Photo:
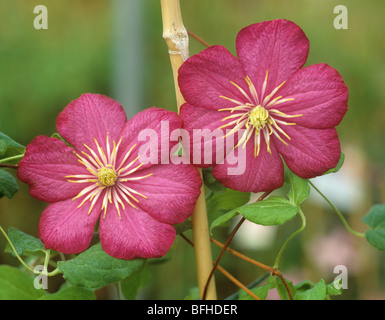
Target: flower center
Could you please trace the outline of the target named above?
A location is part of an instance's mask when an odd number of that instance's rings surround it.
[[[114,168],[111,166],[112,168],[103,167],[98,169],[98,171],[97,176],[100,183],[101,184],[107,187],[114,186],[117,179],[117,175]]]
[[[260,130],[264,128],[266,124],[269,120],[269,113],[265,108],[260,105],[259,105],[255,107],[250,111],[250,112],[248,120],[248,124],[252,124],[254,126],[256,130]]]
[[[236,132],[245,127],[246,129],[238,141],[236,148],[243,143],[243,149],[250,139],[254,136],[254,156],[257,157],[260,151],[261,137],[265,140],[267,150],[271,155],[270,142],[270,136],[272,135],[286,145],[291,139],[282,127],[283,126],[297,125],[293,122],[287,122],[285,118],[294,118],[303,116],[303,114],[296,114],[288,115],[276,109],[276,106],[289,101],[293,101],[295,98],[284,98],[280,96],[275,97],[279,90],[285,83],[286,80],[271,91],[270,94],[266,94],[268,78],[268,69],[259,95],[249,76],[244,77],[249,90],[247,92],[240,86],[232,81],[229,82],[235,86],[243,97],[239,100],[224,96],[219,97],[235,104],[235,106],[218,109],[218,111],[225,111],[231,113],[221,121],[229,121],[217,129],[221,129],[232,126],[232,129],[223,136],[226,137]]]
[[[79,158],[79,162],[84,165],[90,174],[78,174],[65,176],[68,182],[75,183],[84,183],[88,185],[72,200],[75,200],[84,196],[83,200],[78,207],[79,209],[88,199],[91,203],[88,214],[90,214],[98,199],[101,199],[101,211],[104,210],[103,219],[106,215],[109,204],[114,205],[118,213],[120,220],[121,218],[120,208],[125,209],[125,204],[130,204],[134,209],[138,209],[135,203],[139,203],[137,196],[147,199],[149,198],[132,188],[136,181],[144,179],[153,175],[152,173],[142,176],[130,176],[134,173],[144,164],[137,164],[139,156],[132,160],[132,153],[136,146],[136,143],[128,150],[120,150],[124,156],[122,160],[118,159],[118,151],[121,145],[122,137],[117,145],[113,140],[112,147],[109,141],[109,137],[107,132],[106,147],[106,153],[102,148],[96,139],[94,139],[95,144],[94,149],[84,144],[89,152],[81,151],[81,155],[74,151],[75,155]]]

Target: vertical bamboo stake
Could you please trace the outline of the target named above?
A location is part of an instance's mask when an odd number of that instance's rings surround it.
[[[183,24],[179,0],[161,0],[161,5],[163,25],[163,37],[167,44],[169,50],[169,54],[173,72],[174,81],[178,110],[185,101],[180,91],[178,84],[178,69],[187,58],[189,54],[188,49],[188,34]],[[202,185],[201,194],[197,201],[195,209],[192,216],[193,233],[195,254],[197,270],[198,284],[201,299],[202,298],[206,283],[210,274],[212,267],[212,257],[210,240],[205,199],[204,190]],[[206,297],[209,300],[217,300],[215,282],[213,276],[207,288]]]
[[[175,88],[178,110],[185,101],[179,89],[178,82],[178,69],[189,56],[189,51],[188,34],[183,24],[179,0],[161,0],[161,4],[163,25],[163,37],[165,40],[169,50],[169,54],[172,68]]]

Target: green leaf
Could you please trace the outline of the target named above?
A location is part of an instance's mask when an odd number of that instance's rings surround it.
[[[267,284],[270,284],[272,288],[276,288],[277,291],[279,295],[282,300],[290,300],[290,297],[286,287],[282,280],[279,277],[275,276],[270,276],[267,280]],[[291,295],[294,297],[296,293],[296,289],[292,282],[289,280],[285,279],[289,288]]]
[[[254,294],[262,300],[265,300],[267,296],[269,290],[273,288],[272,284],[270,283],[268,283],[268,284],[250,289]],[[250,296],[247,292],[241,289],[240,291],[239,289],[239,300],[254,300],[254,298]]]
[[[19,189],[17,182],[13,175],[4,170],[0,170],[0,197],[1,199],[4,195],[11,199]]]
[[[35,289],[34,284],[34,277],[31,275],[22,271],[21,269],[16,268],[6,265],[0,265],[0,300],[35,300],[41,297],[46,294],[45,290],[41,289]]]
[[[73,148],[73,146],[68,142],[58,133],[53,133],[51,136],[51,137],[56,138],[62,141],[68,146]]]
[[[204,184],[209,190],[215,193],[221,193],[226,191],[226,187],[225,187],[218,181],[213,177],[212,172],[212,168],[207,168],[202,170],[202,176]]]
[[[299,207],[293,204],[285,198],[278,196],[272,196],[265,200],[260,201],[245,205],[235,210],[241,214],[248,220],[255,223],[267,226],[276,225],[280,225],[292,219],[298,213]]]
[[[325,282],[322,278],[318,283],[314,285],[312,282],[308,281],[302,282],[296,285],[295,287],[296,289],[295,300],[325,300],[327,297],[327,291],[326,287]]]
[[[237,212],[231,214],[230,217],[227,214],[229,211],[239,207],[247,203],[250,199],[250,193],[241,192],[226,188],[224,192],[220,193],[215,193],[211,198],[206,201],[207,210],[208,214],[208,221],[211,226],[211,230],[215,227],[219,226],[224,224],[237,214]],[[225,217],[222,216],[225,214]]]
[[[151,273],[148,268],[145,267],[139,272],[131,275],[125,279],[124,278],[121,282],[121,289],[124,296],[127,300],[135,300],[136,297],[140,289],[147,285],[150,282],[151,278]]]
[[[100,243],[93,246],[80,254],[76,258],[66,261],[58,261],[58,268],[59,270],[67,281],[74,285],[89,288],[100,288],[115,282],[120,281],[137,272],[144,267],[145,259],[140,259],[126,260],[113,258],[103,251],[100,244]]]
[[[365,236],[368,242],[372,245],[378,249],[385,251],[385,204],[376,204],[370,209],[369,213],[362,218],[362,220],[365,224],[369,226],[370,229],[365,232]]]
[[[341,168],[344,162],[345,158],[345,156],[343,152],[341,152],[341,156],[339,161],[336,167],[331,169],[330,169],[323,174],[324,175],[331,173],[335,173],[339,171]]]
[[[5,159],[19,155],[23,155],[25,151],[25,147],[12,139],[8,136],[1,132],[0,133],[0,159]],[[16,163],[19,161],[9,161],[9,163]]]
[[[76,286],[70,286],[68,287],[65,283],[60,289],[58,292],[52,294],[48,294],[41,297],[37,300],[96,300],[96,298],[95,294],[93,290]]]
[[[211,233],[213,229],[219,226],[222,226],[227,225],[227,221],[228,222],[233,218],[239,215],[239,211],[236,209],[234,210],[232,210],[225,214],[220,216],[213,221],[210,226],[210,231]]]
[[[13,244],[16,251],[19,255],[21,255],[26,252],[32,252],[45,251],[45,248],[43,244],[40,240],[40,239],[34,237],[21,231],[14,227],[10,227],[8,230],[8,236]]]
[[[290,186],[289,193],[288,191],[288,196],[290,200],[294,205],[298,205],[299,206],[303,201],[309,197],[310,193],[310,187],[308,183],[308,180],[301,178],[296,175],[288,169],[286,169],[285,172],[285,178],[288,183]]]
[[[334,282],[331,283],[326,286],[326,292],[328,296],[341,295],[343,290],[342,283],[342,279],[339,279],[338,283],[340,284],[340,288],[338,290],[335,286]]]
[[[173,226],[176,230],[176,234],[178,235],[186,231],[191,229],[192,227],[192,223],[190,219],[188,219],[183,222],[179,224]]]

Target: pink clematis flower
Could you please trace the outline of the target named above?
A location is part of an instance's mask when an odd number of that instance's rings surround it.
[[[212,159],[214,177],[228,187],[239,190],[256,192],[274,190],[283,184],[283,166],[282,157],[289,168],[296,174],[304,178],[311,178],[321,174],[337,165],[341,153],[339,139],[335,128],[341,121],[347,110],[348,90],[339,73],[327,64],[317,64],[302,68],[306,61],[309,50],[309,41],[298,25],[286,20],[273,20],[250,25],[239,32],[236,39],[237,59],[223,46],[215,45],[186,60],[179,70],[179,84],[186,103],[181,107],[180,115],[184,122],[183,127],[191,134],[197,129],[210,131],[222,130],[223,134],[212,141],[191,141],[190,146],[192,150],[200,149],[203,156],[207,144],[219,145],[219,141],[231,137],[236,140],[232,149],[245,151],[246,170],[241,174],[229,176],[228,169],[235,166],[226,157],[231,150],[220,150],[223,154],[222,158],[214,153]],[[196,166],[208,167],[212,164],[202,162]]]
[[[181,223],[191,215],[200,192],[201,180],[198,171],[191,165],[177,165],[170,162],[162,164],[141,163],[139,151],[146,142],[138,139],[139,132],[144,129],[152,129],[162,138],[156,141],[159,145],[165,138],[168,142],[169,136],[162,133],[161,122],[167,122],[171,131],[180,128],[181,120],[175,112],[154,108],[147,109],[139,113],[127,122],[126,114],[119,103],[105,96],[94,94],[85,94],[71,102],[57,117],[57,129],[61,136],[74,147],[68,147],[61,139],[38,136],[27,147],[26,152],[19,164],[18,173],[19,179],[30,185],[30,194],[40,200],[50,202],[42,214],[39,224],[39,236],[46,247],[65,253],[78,253],[85,250],[90,244],[96,224],[99,220],[99,235],[103,249],[113,257],[127,259],[160,257],[168,251],[175,238],[175,228],[171,225]],[[158,150],[158,160],[164,151]]]

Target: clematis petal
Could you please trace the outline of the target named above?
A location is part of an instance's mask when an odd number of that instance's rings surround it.
[[[229,164],[229,154],[226,158],[224,164],[218,164],[214,166],[212,172],[213,176],[225,186],[232,189],[247,192],[262,192],[271,191],[282,186],[284,181],[283,176],[283,172],[284,170],[282,161],[278,153],[273,141],[270,141],[271,154],[267,152],[267,148],[264,139],[261,139],[260,151],[257,157],[255,157],[254,141],[246,145],[243,163],[239,154],[241,146],[237,147],[239,153],[234,155],[239,157],[239,162],[235,164]],[[234,169],[238,167],[239,172],[235,171],[229,176],[229,169]]]
[[[64,142],[56,138],[51,138],[44,136],[38,136],[27,146],[25,154],[19,164],[17,174],[19,179],[30,185],[30,194],[34,197],[42,201],[52,202],[64,200],[71,198],[77,195],[83,188],[87,187],[87,184],[72,183],[68,182],[66,176],[78,174],[90,174],[83,165],[78,162],[78,159],[74,153],[74,149],[66,146]]]
[[[182,141],[185,150],[189,150],[191,163],[198,167],[206,168],[211,166],[216,163],[222,163],[225,156],[225,152],[226,148],[227,138],[222,138],[236,125],[225,126],[235,119],[222,120],[231,115],[230,111],[224,112],[198,107],[186,103],[181,106],[179,115],[183,121],[183,129],[187,131],[189,135],[188,141]],[[232,143],[233,148],[237,143]]]
[[[287,146],[282,143],[276,142],[277,147],[285,162],[292,171],[299,176],[306,179],[316,177],[333,168],[337,165],[341,155],[340,143],[338,137],[337,131],[333,128],[327,129],[311,129],[298,125],[285,127],[287,133],[291,139]]]
[[[303,114],[303,116],[296,118],[294,122],[303,126],[313,128],[331,128],[338,125],[347,111],[348,107],[347,103],[348,99],[348,90],[340,74],[333,68],[326,64],[316,64],[304,68],[300,70],[288,79],[287,83],[277,93],[285,98],[293,98],[294,100],[287,101],[274,107],[275,108],[287,114]]]
[[[164,256],[170,248],[174,241],[176,232],[173,226],[157,221],[145,212],[139,209],[135,209],[129,206],[124,210],[120,210],[121,220],[116,209],[111,207],[106,217],[101,216],[100,221],[100,230],[99,234],[103,250],[110,255],[116,258],[129,260],[136,258],[152,258]]]
[[[81,203],[80,199],[77,200],[67,200],[56,202],[49,204],[42,214],[39,223],[38,234],[39,232],[39,237],[47,249],[51,249],[68,254],[73,254],[81,252],[88,248],[92,239],[94,228],[99,216],[99,209],[93,209],[89,215],[88,213],[91,203],[86,201],[79,209],[78,207]],[[94,207],[100,208],[100,203]]]
[[[73,101],[68,105],[64,109],[59,115],[56,123],[57,129],[61,136],[65,139],[78,150],[88,151],[84,144],[92,148],[96,148],[94,138],[105,151],[106,149],[106,144],[107,132],[109,135],[110,141],[115,140],[119,140],[119,134],[127,120],[123,107],[116,101],[103,95],[97,94],[92,94],[88,93]]]
[[[198,170],[193,166],[189,164],[172,164],[166,164],[154,165],[148,168],[133,173],[124,184],[138,192],[146,197],[136,196],[139,201],[136,205],[160,222],[171,224],[177,224],[183,222],[192,214],[197,200],[201,192],[202,181]],[[144,176],[148,176],[147,178],[139,179]],[[139,178],[138,180],[130,180]]]
[[[256,88],[260,97],[267,70],[268,72],[267,86],[265,91],[268,95],[275,88],[285,81],[294,73],[300,69],[305,63],[307,59],[309,51],[309,42],[306,36],[299,26],[290,21],[277,19],[273,21],[266,21],[248,26],[241,30],[238,34],[236,40],[236,47],[238,58],[244,69]]]
[[[122,140],[119,150],[131,150],[132,147],[135,146],[125,163],[133,161],[138,155],[138,151],[140,157],[139,161],[148,165],[162,163],[170,163],[170,150],[178,143],[177,139],[182,122],[177,113],[159,108],[153,107],[140,112],[130,119],[125,125],[119,135]],[[117,164],[122,162],[127,153],[127,152],[118,151]],[[175,141],[170,141],[170,135],[177,132]]]
[[[217,110],[222,108],[231,107],[235,107],[234,103],[222,98],[223,96],[243,102],[247,102],[245,98],[231,81],[247,92],[248,88],[245,78],[245,74],[238,60],[224,46],[216,45],[206,49],[195,55],[187,59],[179,69],[178,83],[181,91],[185,99],[189,104],[200,107]]]

